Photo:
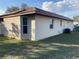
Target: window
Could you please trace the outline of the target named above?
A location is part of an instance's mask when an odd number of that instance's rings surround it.
[[[50,29],[54,28],[53,27],[52,23],[51,25],[50,23]]]
[[[54,20],[52,19],[50,26],[50,29],[54,28],[53,27]]]
[[[23,25],[27,25],[27,17],[23,17]]]
[[[28,30],[27,21],[27,17],[25,16],[23,16],[23,33],[26,34],[27,34]]]
[[[60,26],[62,26],[62,20],[60,20]]]

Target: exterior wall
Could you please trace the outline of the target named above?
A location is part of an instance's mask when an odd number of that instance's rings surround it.
[[[34,41],[36,40],[36,23],[35,16],[34,16],[31,21],[31,40]]]
[[[19,29],[21,29],[20,16],[15,16],[17,17],[11,17],[2,19],[4,20],[3,25],[3,34],[6,36],[12,37],[17,39],[21,39],[21,32],[20,34],[21,30]]]
[[[31,39],[31,40],[35,39],[34,36],[33,31],[35,30],[31,28],[35,27],[34,23],[35,19],[36,18],[32,15],[26,15],[27,19],[28,27],[28,33],[26,34],[23,33],[23,28],[22,21],[23,23],[22,18],[21,16],[21,38],[26,40]]]
[[[73,21],[70,21],[62,20],[63,24],[62,22],[62,29],[67,28],[71,29],[72,32],[74,27]]]
[[[52,36],[57,35],[62,33],[64,28],[70,28],[72,31],[73,27],[73,22],[69,21],[62,20],[62,26],[60,26],[60,19],[56,19],[52,18],[54,19],[53,28],[54,29],[50,29],[50,26],[52,19],[51,17],[40,16],[36,15],[35,17],[36,23],[36,40],[38,40],[46,38]],[[69,23],[69,24],[68,25],[68,23]]]
[[[64,28],[71,28],[69,29],[73,30],[73,22],[71,21],[62,20],[62,26],[60,26],[60,19],[55,19],[50,17],[35,15],[29,15],[27,16],[28,24],[28,33],[27,34],[23,34],[23,29],[22,20],[22,16],[18,16],[14,17],[4,18],[3,27],[3,33],[6,37],[7,36],[15,38],[14,37],[17,39],[27,39],[25,40],[30,39],[33,41],[35,41],[39,40],[52,36],[57,35],[62,33]],[[52,19],[54,19],[53,28],[54,29],[50,29],[50,25],[52,21]]]
[[[34,41],[35,39],[35,16],[33,15],[26,15],[27,19],[28,27],[28,33],[26,34],[23,33],[23,27],[22,22],[23,24],[22,16],[13,17],[5,18],[4,17],[3,27],[3,31],[2,31],[5,36],[14,37],[12,38],[21,39],[27,40],[30,39]]]

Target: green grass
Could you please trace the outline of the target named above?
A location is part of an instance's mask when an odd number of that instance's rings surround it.
[[[47,38],[47,39],[35,42],[27,41],[22,41],[14,39],[13,39],[6,37],[0,37],[0,59],[79,59],[79,32],[73,32],[70,34],[63,34],[52,37]]]

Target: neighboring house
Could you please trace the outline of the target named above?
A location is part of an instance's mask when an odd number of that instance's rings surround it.
[[[73,30],[73,20],[63,16],[56,14],[45,11],[37,8],[32,8],[34,7],[30,8],[29,8],[25,10],[15,12],[7,14],[0,16],[0,34],[2,34],[6,36],[12,37],[18,39],[22,39],[35,41],[47,38],[48,37],[60,34],[64,31],[62,30],[66,28],[71,28],[69,29]]]

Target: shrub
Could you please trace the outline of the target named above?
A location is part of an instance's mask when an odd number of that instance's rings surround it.
[[[79,25],[77,24],[75,25],[74,26],[74,31],[79,32]]]
[[[63,33],[70,33],[72,31],[68,28],[67,28],[63,30]]]

